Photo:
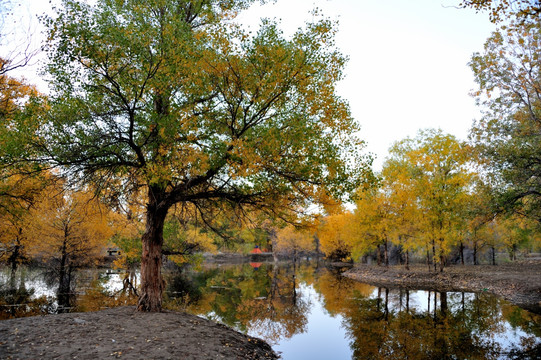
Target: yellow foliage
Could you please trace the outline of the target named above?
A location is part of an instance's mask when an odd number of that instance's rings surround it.
[[[276,236],[276,242],[274,245],[274,251],[282,252],[286,252],[295,254],[301,251],[310,251],[314,250],[314,239],[313,235],[309,230],[303,229],[297,229],[293,226],[289,225],[277,231]]]
[[[335,260],[350,260],[353,246],[352,247],[352,242],[355,230],[353,225],[355,224],[353,214],[346,212],[345,213],[328,216],[324,219],[318,230],[318,235],[320,242],[322,251],[326,254],[327,258]]]
[[[36,257],[47,260],[65,257],[75,266],[94,261],[100,256],[104,254],[104,249],[113,232],[108,222],[108,209],[93,197],[93,193],[86,191],[67,193],[63,192],[58,187],[49,190],[49,196],[44,198],[30,210],[29,228],[30,236],[33,240],[29,252]]]

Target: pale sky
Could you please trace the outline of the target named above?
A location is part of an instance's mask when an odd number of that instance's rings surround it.
[[[462,139],[466,139],[472,120],[481,116],[468,92],[476,88],[471,71],[467,64],[473,52],[482,51],[484,42],[496,27],[488,21],[488,14],[476,14],[473,10],[453,8],[460,0],[279,0],[262,6],[257,4],[239,17],[239,21],[256,30],[260,17],[279,19],[286,36],[312,19],[310,11],[317,6],[326,17],[339,22],[337,45],[350,59],[344,72],[346,78],[338,86],[339,94],[349,102],[353,116],[361,126],[361,138],[367,141],[367,150],[377,156],[373,168],[380,170],[388,149],[394,142],[415,134],[421,128],[439,128]],[[17,13],[29,18],[31,13],[41,13],[51,8],[47,0],[22,0],[28,3],[18,8]],[[24,69],[24,76],[38,85],[44,92],[46,84],[37,79],[38,65]],[[16,26],[22,29],[30,26],[38,30],[38,20],[21,19]],[[6,53],[6,44],[2,44],[2,54]]]

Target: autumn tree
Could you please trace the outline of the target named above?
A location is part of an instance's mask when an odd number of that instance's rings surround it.
[[[540,243],[540,238],[538,228],[532,219],[516,215],[512,216],[499,218],[497,222],[493,225],[493,231],[496,245],[503,248],[508,252],[510,260],[514,261],[517,260],[517,254],[520,250],[531,251],[532,248],[538,248]]]
[[[298,258],[298,254],[304,251],[314,251],[315,247],[314,237],[313,232],[308,229],[302,229],[296,228],[292,225],[288,225],[283,228],[278,230],[276,234],[276,241],[274,251],[292,254],[295,262]]]
[[[0,260],[7,263],[11,269],[13,278],[19,264],[29,260],[28,251],[34,240],[29,236],[28,225],[30,208],[44,196],[43,191],[45,184],[45,179],[35,178],[29,178],[22,176],[17,176],[13,175],[0,181],[2,192],[0,195]]]
[[[407,138],[395,144],[390,151],[392,161],[397,161],[407,165],[406,170],[414,184],[412,189],[415,193],[420,211],[419,224],[422,236],[418,239],[424,239],[428,251],[431,247],[434,266],[438,263],[442,272],[446,259],[454,244],[457,227],[465,226],[463,212],[465,199],[469,189],[471,178],[471,172],[468,167],[467,148],[453,136],[444,133],[440,130],[425,130],[420,132],[416,138]]]
[[[352,213],[348,212],[344,212],[327,216],[322,220],[317,233],[320,241],[322,253],[325,253],[327,258],[336,261],[350,261],[352,256],[353,247],[352,238],[355,221]]]
[[[538,21],[541,14],[541,0],[463,0],[459,6],[463,8],[472,8],[478,11],[488,12],[491,21],[495,23],[499,23],[513,17],[522,21],[530,21],[534,22]]]
[[[47,18],[49,63],[47,68],[51,81],[50,107],[37,134],[41,141],[29,139],[41,152],[33,159],[59,168],[71,183],[86,183],[111,195],[129,197],[133,191],[144,190],[147,195],[145,230],[142,238],[141,292],[138,304],[139,311],[160,311],[163,288],[161,273],[164,224],[170,209],[176,204],[191,204],[209,224],[212,219],[208,211],[217,208],[262,208],[273,216],[284,216],[282,209],[303,209],[323,187],[334,197],[341,197],[359,186],[367,167],[366,159],[360,154],[363,144],[354,134],[359,130],[350,115],[348,104],[335,93],[335,84],[341,79],[345,58],[334,46],[334,23],[318,19],[286,40],[274,22],[264,21],[255,36],[245,32],[232,21],[236,13],[249,5],[252,0],[212,1],[181,0],[124,1],[100,0],[93,6],[80,1],[64,0],[56,18]]]
[[[541,167],[539,156],[541,149],[541,23],[524,24],[511,31],[496,31],[487,41],[483,52],[474,54],[470,64],[480,89],[474,94],[485,115],[474,123],[470,137],[479,155],[481,163],[488,174],[495,191],[495,196],[499,209],[520,213],[541,222],[541,185],[539,174]]]
[[[49,196],[43,198],[30,212],[29,224],[30,232],[29,236],[41,240],[34,242],[29,250],[33,256],[51,264],[53,270],[59,281],[58,298],[61,305],[69,305],[69,300],[71,281],[74,270],[90,264],[94,264],[103,253],[108,240],[112,235],[106,208],[95,199],[92,191],[83,191],[66,193],[60,188],[49,189]]]
[[[402,159],[395,157],[391,157],[384,163],[382,171],[383,185],[388,197],[388,211],[390,216],[389,223],[389,233],[392,242],[401,248],[405,255],[405,267],[409,270],[410,254],[423,247],[419,240],[421,238],[420,234],[421,214],[415,184],[415,178],[411,177],[410,164]]]
[[[392,215],[390,211],[390,204],[388,194],[381,188],[374,188],[360,193],[359,198],[356,202],[357,207],[354,213],[353,225],[356,230],[351,232],[351,239],[350,240],[353,244],[354,254],[358,256],[364,254],[369,251],[376,249],[378,264],[384,263],[387,267],[389,264],[389,246],[390,224]],[[380,254],[383,247],[383,262]]]
[[[45,173],[38,176],[34,171],[34,167],[14,161],[14,158],[23,153],[26,144],[13,141],[20,133],[16,124],[24,123],[21,119],[31,112],[34,105],[32,98],[39,96],[36,89],[21,79],[14,78],[5,73],[0,72],[0,208],[0,259],[7,262],[11,268],[13,278],[18,265],[24,260],[28,260],[26,252],[28,243],[26,224],[29,209],[42,195],[42,191],[50,177]],[[0,66],[7,61],[0,57]]]

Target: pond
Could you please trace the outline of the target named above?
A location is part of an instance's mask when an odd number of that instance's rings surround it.
[[[379,288],[351,280],[340,275],[340,271],[321,266],[316,263],[302,262],[298,264],[267,264],[205,265],[199,270],[170,271],[166,273],[165,306],[170,309],[187,311],[225,324],[245,333],[264,339],[285,359],[389,359],[393,358],[428,359],[505,359],[510,358],[533,359],[538,357],[541,341],[541,316],[529,312],[487,293],[447,293]],[[55,292],[54,282],[35,270],[24,269],[16,279],[9,278],[7,270],[0,275],[0,310],[3,317],[58,311],[59,306],[54,298]],[[136,298],[127,284],[131,274],[86,270],[77,274],[75,306],[70,310],[83,311],[134,303]],[[15,298],[6,290],[14,281],[19,295]],[[137,276],[132,272],[131,281],[136,284]]]

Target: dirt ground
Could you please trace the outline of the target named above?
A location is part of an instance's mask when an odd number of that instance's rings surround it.
[[[344,275],[356,280],[374,285],[378,285],[386,287],[399,287],[413,289],[419,289],[445,291],[480,292],[486,291],[504,298],[513,303],[536,313],[541,313],[541,260],[525,260],[521,261],[494,266],[490,265],[457,265],[446,267],[443,273],[428,271],[427,265],[413,265],[408,272],[403,266],[389,266],[359,265],[347,271]]]
[[[59,314],[6,320],[0,321],[0,359],[110,359],[114,358],[129,359],[262,359],[277,359],[276,355],[268,344],[258,339],[244,335],[225,326],[189,314],[173,312],[153,313],[137,313],[134,307],[119,307],[96,312]]]

